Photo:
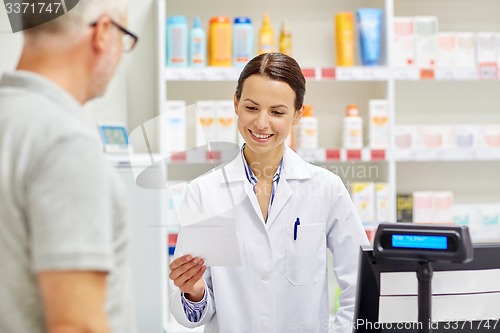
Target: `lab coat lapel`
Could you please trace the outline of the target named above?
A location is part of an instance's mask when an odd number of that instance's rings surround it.
[[[247,197],[248,197],[255,212],[262,224],[264,224],[264,221],[262,213],[259,206],[257,198],[254,192],[251,184],[247,182],[244,182],[243,186],[244,186]]]
[[[287,181],[283,177],[280,181],[277,187],[272,206],[268,214],[267,225],[268,230],[276,219],[278,215],[284,207],[291,197],[293,192],[290,187]]]
[[[226,178],[229,183],[240,182],[244,189],[245,193],[249,200],[253,209],[254,209],[256,216],[258,217],[262,224],[264,224],[263,217],[258,203],[257,198],[253,190],[252,185],[248,181],[246,177],[241,152],[234,160],[230,162],[224,167],[225,177],[221,177],[221,183],[226,181]]]
[[[276,191],[273,203],[270,210],[267,222],[268,229],[272,225],[291,197],[293,193],[293,191],[288,181],[308,179],[312,176],[307,168],[307,165],[291,148],[285,147],[284,161],[282,173]]]

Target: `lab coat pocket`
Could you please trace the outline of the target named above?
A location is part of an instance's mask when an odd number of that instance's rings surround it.
[[[302,224],[297,226],[296,239],[294,239],[294,231],[295,227],[293,224],[288,226],[286,244],[286,270],[287,278],[293,285],[302,286],[314,284],[318,282],[321,276],[325,274],[326,266],[326,237],[325,224],[320,223],[314,224]]]

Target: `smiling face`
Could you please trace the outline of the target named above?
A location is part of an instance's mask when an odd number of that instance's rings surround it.
[[[284,141],[288,136],[293,125],[297,124],[302,114],[302,108],[295,111],[295,100],[296,96],[294,91],[286,82],[271,79],[262,75],[251,75],[244,82],[240,99],[234,98],[235,110],[238,117],[238,128],[246,143],[245,150],[249,149],[245,156],[249,154],[254,158],[272,158],[277,156],[281,159],[283,152]]]

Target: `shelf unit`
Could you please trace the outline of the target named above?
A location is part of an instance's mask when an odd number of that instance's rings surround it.
[[[371,181],[386,181],[389,186],[392,222],[396,216],[396,193],[418,190],[453,190],[457,203],[470,203],[483,202],[500,204],[500,181],[494,181],[500,162],[500,149],[412,149],[406,150],[394,149],[391,139],[387,150],[374,152],[367,148],[356,151],[340,150],[341,125],[345,107],[352,102],[358,104],[366,127],[368,116],[368,99],[388,99],[390,137],[396,124],[449,124],[500,123],[500,99],[493,96],[500,96],[500,75],[491,76],[491,72],[481,67],[451,68],[396,68],[391,65],[392,35],[392,23],[395,16],[433,15],[438,17],[440,31],[500,32],[500,3],[496,0],[456,0],[452,2],[445,0],[319,0],[315,2],[298,2],[291,5],[284,0],[280,0],[259,4],[249,0],[158,0],[158,98],[161,111],[164,101],[182,99],[189,105],[204,99],[232,99],[240,69],[215,67],[197,68],[165,68],[165,20],[167,15],[186,15],[190,23],[195,16],[200,16],[206,31],[208,19],[214,15],[238,16],[243,15],[252,17],[255,36],[258,32],[263,12],[268,10],[277,37],[281,20],[290,20],[294,44],[294,56],[302,67],[307,83],[306,103],[312,104],[319,121],[320,149],[297,151],[305,160],[337,171],[354,166],[362,168],[376,167],[380,172]],[[362,7],[375,7],[384,9],[383,49],[381,65],[376,67],[334,67],[334,14],[341,11],[353,11]],[[209,169],[210,165],[203,162],[204,157],[186,155],[173,161],[169,168],[169,179],[180,180]],[[188,133],[193,133],[195,119],[187,119]],[[365,180],[338,174],[347,182]],[[355,63],[360,64],[358,55]],[[218,159],[211,157],[210,162]],[[189,165],[194,160],[197,164]]]
[[[206,23],[211,16],[222,15],[233,17],[239,15],[247,15],[252,17],[255,32],[260,25],[263,11],[269,11],[275,32],[279,32],[279,23],[284,19],[289,19],[292,23],[292,32],[295,44],[294,56],[302,66],[307,83],[306,103],[312,104],[318,117],[322,120],[319,126],[321,149],[314,152],[305,151],[301,153],[306,160],[317,163],[339,163],[346,162],[359,163],[384,162],[384,169],[391,170],[385,151],[366,154],[366,149],[358,151],[347,151],[340,149],[340,126],[345,108],[349,103],[356,103],[366,111],[369,99],[390,99],[392,87],[391,77],[392,73],[387,65],[388,61],[384,51],[382,66],[372,67],[332,68],[334,62],[333,41],[333,14],[342,10],[354,11],[361,7],[374,7],[383,8],[386,13],[392,13],[392,0],[379,1],[371,0],[357,0],[347,4],[340,0],[332,1],[320,0],[315,8],[311,9],[309,4],[301,3],[296,6],[284,9],[282,0],[259,6],[247,0],[237,2],[226,0],[219,0],[207,3],[191,0],[184,1],[168,0],[158,0],[159,35],[158,40],[159,50],[165,49],[165,38],[164,23],[167,15],[186,15],[189,21],[196,16],[201,16],[202,26],[207,27]],[[165,53],[161,50],[159,60],[159,69],[158,82],[160,107],[167,99],[178,99],[185,100],[187,105],[194,104],[197,100],[210,99],[232,99],[236,82],[241,69],[217,67],[195,68],[166,68],[165,63]],[[316,36],[321,39],[314,51],[296,48],[300,40],[307,41],[312,34],[317,35],[317,31],[328,31],[324,36]],[[193,133],[195,119],[187,118],[187,133]],[[334,101],[323,98],[333,91],[339,96]],[[392,184],[390,172],[382,173],[387,176],[379,180]],[[187,156],[176,163],[183,162],[189,163],[191,159]],[[337,124],[335,131],[330,131],[330,123]],[[192,147],[189,141],[193,144],[192,139],[188,137],[188,149]],[[385,21],[385,25],[390,25],[390,19]],[[327,12],[321,6],[330,8]],[[316,158],[325,154],[325,158]],[[363,115],[367,118],[367,110]]]
[[[422,68],[403,68],[371,67],[355,66],[353,67],[303,67],[302,71],[305,77],[309,81],[387,81],[391,79],[395,81],[493,81],[500,80],[500,75],[492,76],[491,72],[484,70],[484,67],[464,67],[452,68],[448,67]],[[185,67],[187,68],[164,68],[164,81],[225,81],[234,82],[239,78],[240,69],[236,68],[215,67],[195,68]]]

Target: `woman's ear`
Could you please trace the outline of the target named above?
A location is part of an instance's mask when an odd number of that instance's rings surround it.
[[[239,102],[237,98],[236,94],[234,94],[234,110],[236,115],[238,115],[238,106]]]
[[[293,126],[297,125],[300,121],[300,118],[301,120],[303,114],[304,106],[302,106],[302,107],[294,112],[294,118],[292,124]]]

